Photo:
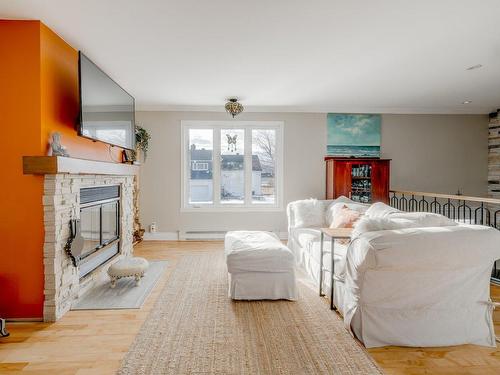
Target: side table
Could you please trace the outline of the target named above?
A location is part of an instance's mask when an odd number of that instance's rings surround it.
[[[321,228],[320,247],[320,256],[319,295],[324,296],[322,289],[323,279],[323,274],[324,270],[323,268],[324,244],[324,240],[325,236],[331,237],[331,283],[330,306],[330,310],[336,310],[333,300],[334,292],[334,282],[335,278],[334,267],[334,244],[336,239],[350,239],[352,232],[353,228]]]

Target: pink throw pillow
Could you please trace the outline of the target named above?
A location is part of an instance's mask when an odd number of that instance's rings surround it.
[[[338,210],[336,214],[333,218],[330,228],[352,228],[357,220],[359,220],[360,216],[361,216],[360,212],[350,209],[345,205],[339,210]]]

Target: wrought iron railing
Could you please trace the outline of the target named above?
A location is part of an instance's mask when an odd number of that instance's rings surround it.
[[[390,205],[400,210],[411,212],[419,211],[439,213],[447,217],[460,223],[474,224],[490,226],[500,231],[500,199],[476,197],[470,196],[432,193],[398,190],[390,190]],[[500,259],[495,264],[492,273],[492,282],[500,284]]]

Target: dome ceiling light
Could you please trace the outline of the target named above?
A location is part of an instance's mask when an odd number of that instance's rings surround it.
[[[243,112],[244,108],[242,104],[238,102],[238,98],[229,98],[227,103],[225,104],[225,108],[228,113],[232,115],[233,118],[237,115]]]

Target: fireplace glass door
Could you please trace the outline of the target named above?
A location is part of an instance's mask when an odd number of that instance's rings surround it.
[[[119,238],[119,203],[116,199],[115,201],[103,203],[81,208],[80,220],[81,226],[81,233],[84,239],[84,248],[82,252],[82,259]]]
[[[118,201],[108,203],[101,205],[102,221],[102,244],[103,246],[113,241],[118,238]]]
[[[84,188],[80,189],[80,223],[81,233],[84,239],[84,248],[80,256],[79,271],[80,277],[83,277],[119,253],[120,239],[120,186],[116,185],[103,186]]]
[[[84,246],[81,257],[83,258],[93,252],[100,247],[101,243],[100,224],[100,206],[93,206],[81,209],[80,219],[81,231],[82,236],[84,239]]]

